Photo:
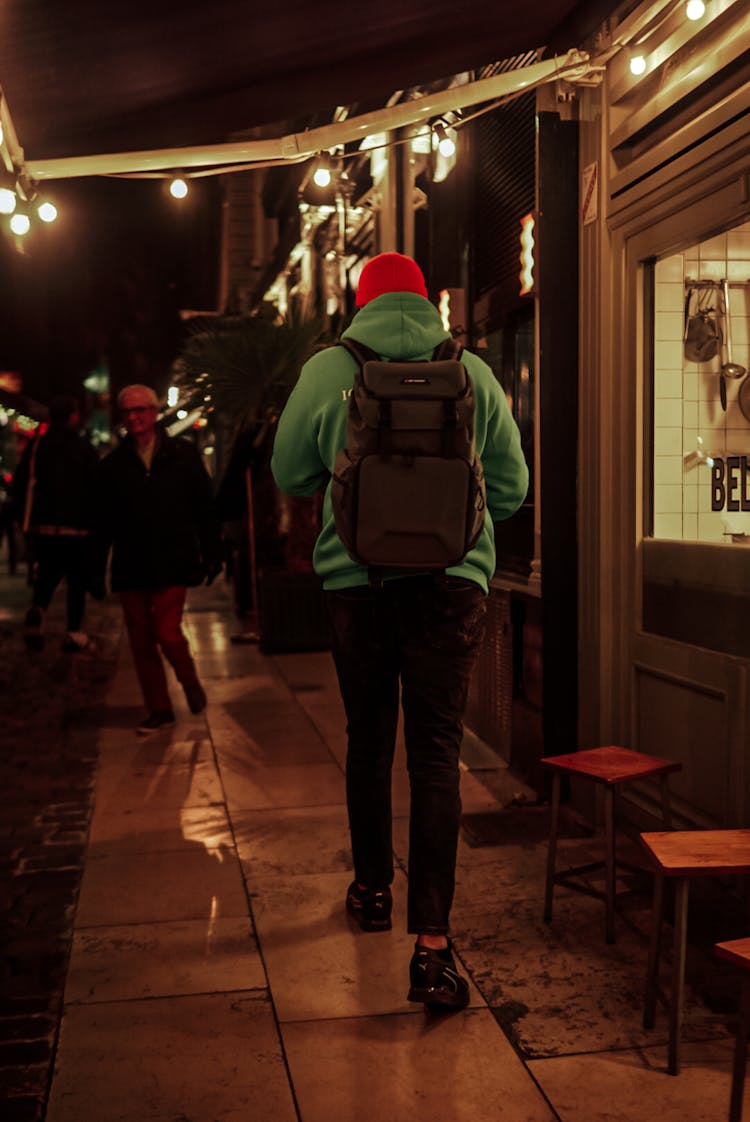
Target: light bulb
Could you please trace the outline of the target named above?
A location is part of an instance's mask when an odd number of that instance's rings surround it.
[[[631,57],[629,65],[630,71],[634,76],[640,76],[646,71],[646,58],[642,55],[638,54]]]
[[[329,186],[331,182],[331,173],[329,168],[325,164],[321,164],[316,169],[313,175],[313,182],[319,187],[324,188]]]
[[[188,186],[184,179],[180,178],[176,178],[171,181],[169,189],[171,195],[175,198],[181,199],[186,197],[188,193]]]
[[[702,18],[705,13],[705,5],[704,0],[688,0],[686,7],[686,14],[688,19],[692,21],[696,21]]]
[[[30,221],[27,215],[20,213],[14,213],[10,221],[10,227],[12,232],[18,236],[23,236],[28,233],[30,226]]]
[[[456,151],[456,145],[452,138],[448,136],[445,126],[442,122],[435,122],[433,129],[437,142],[437,146],[440,154],[446,158],[452,157]]]
[[[58,213],[57,208],[50,201],[45,201],[37,207],[37,212],[41,220],[47,223],[50,223],[56,220]]]
[[[15,192],[6,188],[0,188],[0,214],[12,214],[16,207],[17,201],[17,197]]]

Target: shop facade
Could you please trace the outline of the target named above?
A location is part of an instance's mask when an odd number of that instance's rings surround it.
[[[750,494],[747,476],[750,429],[747,376],[750,314],[750,15],[744,3],[707,3],[701,20],[687,21],[682,6],[640,5],[618,26],[600,31],[626,44],[608,63],[601,86],[580,93],[581,201],[579,533],[579,745],[618,743],[677,760],[684,766],[675,779],[678,817],[684,825],[736,827],[750,823],[748,672],[750,668]],[[645,792],[629,801],[631,815],[648,821],[654,808]],[[630,60],[637,50],[646,64],[641,77],[631,74]],[[596,178],[598,197],[586,213],[586,187]]]

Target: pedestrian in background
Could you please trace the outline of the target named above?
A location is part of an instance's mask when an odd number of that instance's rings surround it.
[[[111,590],[119,592],[133,656],[147,712],[137,731],[144,735],[175,723],[162,656],[170,663],[182,687],[191,712],[197,714],[205,708],[207,702],[181,622],[188,587],[212,582],[222,569],[222,543],[211,483],[196,447],[185,438],[171,438],[158,422],[159,404],[153,388],[135,383],[119,391],[118,406],[127,434],[122,443],[103,459],[99,506],[99,522],[102,563],[111,546]]]
[[[32,605],[26,614],[24,638],[28,649],[39,650],[43,648],[45,615],[55,591],[64,578],[66,583],[67,629],[62,648],[70,652],[84,651],[90,642],[82,628],[87,588],[91,587],[91,542],[99,464],[97,453],[87,439],[79,434],[80,417],[78,403],[73,396],[61,395],[52,399],[49,406],[50,422],[48,430],[29,441],[14,476],[12,488],[17,519],[22,525],[33,560]]]
[[[337,454],[346,445],[347,403],[357,370],[356,360],[340,345],[317,353],[306,363],[279,421],[271,466],[279,488],[294,495],[310,495],[325,488],[322,528],[314,550],[314,567],[323,580],[331,617],[333,654],[347,719],[346,790],[355,878],[347,892],[346,909],[366,932],[390,929],[393,879],[391,779],[401,688],[406,752],[411,786],[407,930],[417,937],[410,965],[409,999],[442,1008],[461,1008],[469,1001],[468,982],[457,972],[449,936],[460,815],[459,758],[469,681],[482,633],[488,582],[495,572],[494,523],[516,512],[527,492],[528,470],[521,451],[520,436],[501,387],[490,368],[477,356],[465,350],[460,358],[474,385],[476,449],[483,465],[488,508],[480,538],[461,563],[438,574],[382,569],[381,580],[369,584],[367,567],[351,558],[336,531],[329,487]],[[448,337],[416,262],[400,254],[386,253],[373,258],[363,269],[357,291],[358,314],[343,335],[366,345],[384,360],[429,360],[436,346]]]

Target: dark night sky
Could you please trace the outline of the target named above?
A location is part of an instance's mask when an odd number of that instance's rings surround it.
[[[0,245],[0,370],[18,370],[23,376],[25,394],[44,402],[55,392],[79,392],[82,380],[101,359],[110,362],[115,387],[131,379],[162,384],[179,343],[179,308],[215,308],[220,186],[217,179],[196,181],[187,200],[174,200],[167,193],[164,180],[98,179],[60,181],[50,184],[48,194],[58,207],[59,219],[48,227],[38,221],[23,241],[25,253],[18,253],[4,217]]]

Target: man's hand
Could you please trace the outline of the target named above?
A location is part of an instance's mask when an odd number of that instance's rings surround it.
[[[220,562],[213,562],[205,565],[205,585],[210,586],[219,574],[221,574],[223,567]]]

